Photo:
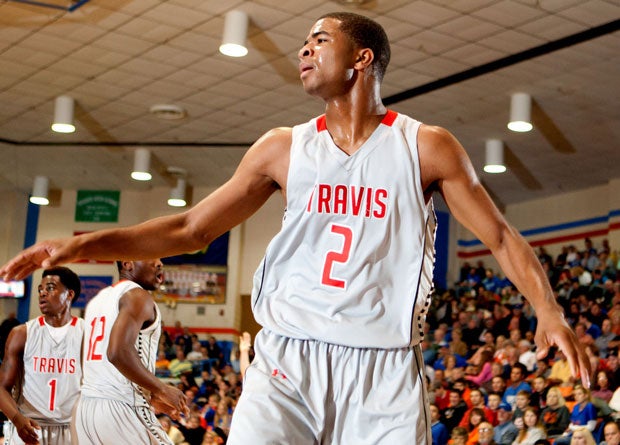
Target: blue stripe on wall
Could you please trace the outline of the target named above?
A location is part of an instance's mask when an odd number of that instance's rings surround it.
[[[38,226],[40,206],[33,204],[28,201],[28,205],[26,221],[26,227],[24,241],[24,248],[30,247],[32,245],[36,242],[36,237]],[[30,297],[33,279],[31,275],[25,279],[26,286],[25,287],[25,294],[24,298],[19,300],[17,311],[17,317],[19,321],[23,323],[29,319]]]
[[[436,256],[435,260],[434,277],[434,281],[439,288],[447,289],[448,257],[449,235],[449,222],[450,218],[449,213],[446,212],[436,211],[437,223],[437,229],[435,243]]]
[[[601,216],[559,224],[547,226],[539,228],[525,230],[520,232],[524,237],[542,234],[557,231],[575,228],[594,224],[598,224],[608,222],[610,218],[620,216],[620,209],[608,212],[610,213],[605,216]],[[457,243],[459,247],[469,247],[482,245],[481,241],[477,239],[471,240],[458,240]]]

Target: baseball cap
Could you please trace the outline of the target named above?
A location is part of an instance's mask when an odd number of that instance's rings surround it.
[[[512,408],[511,405],[505,402],[502,402],[497,408],[508,412],[512,412]]]

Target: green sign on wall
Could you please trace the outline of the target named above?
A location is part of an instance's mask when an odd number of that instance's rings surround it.
[[[118,212],[120,200],[120,191],[98,191],[78,190],[77,197],[75,217],[75,222],[118,222]]]

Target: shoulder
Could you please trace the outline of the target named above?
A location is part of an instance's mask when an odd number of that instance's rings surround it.
[[[468,167],[470,164],[469,159],[464,149],[455,136],[443,127],[421,124],[418,134],[418,150],[422,172],[423,180],[425,187],[436,181],[457,176],[469,171]]]
[[[288,171],[288,166],[290,158],[290,150],[292,142],[292,135],[293,129],[289,127],[278,127],[270,130],[261,136],[250,148],[245,155],[238,168],[236,176],[244,176],[251,181],[255,181],[250,178],[268,178],[278,184],[280,188],[284,188]]]
[[[22,324],[15,327],[11,330],[7,339],[6,345],[6,349],[10,351],[23,351],[27,338],[27,324]]]

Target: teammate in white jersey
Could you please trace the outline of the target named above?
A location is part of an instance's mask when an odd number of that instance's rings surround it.
[[[83,319],[70,315],[71,302],[80,295],[81,286],[78,276],[67,267],[54,267],[44,270],[41,282],[38,287],[39,305],[42,315],[12,329],[6,343],[5,358],[0,369],[0,408],[11,422],[5,424],[5,444],[12,445],[39,443],[43,445],[71,445],[70,423],[72,410],[78,397],[81,378],[81,350],[84,328]]]
[[[275,192],[281,192],[287,208],[282,231],[273,241],[255,278],[253,305],[257,318],[265,326],[255,339],[255,359],[246,373],[243,393],[235,412],[228,444],[430,443],[431,439],[419,342],[430,291],[434,217],[431,194],[440,192],[454,216],[490,249],[508,277],[533,305],[540,320],[535,340],[540,358],[555,344],[567,354],[573,375],[582,375],[586,385],[590,367],[586,354],[566,321],[534,252],[516,230],[506,222],[482,186],[463,147],[446,129],[425,125],[386,109],[381,100],[380,85],[391,55],[387,36],[379,24],[355,13],[326,14],[313,25],[299,54],[300,77],[306,92],[325,101],[325,116],[295,128],[279,128],[269,131],[250,148],[232,178],[190,210],[126,228],[101,231],[70,238],[44,241],[18,255],[0,270],[5,278],[23,277],[38,267],[79,258],[113,259],[116,255],[136,259],[195,251],[249,217]]]
[[[133,445],[172,444],[153,412],[152,407],[175,418],[187,412],[186,400],[182,391],[159,380],[154,374],[157,351],[161,330],[161,314],[148,290],[155,290],[163,281],[163,266],[160,259],[143,261],[117,261],[120,281],[100,291],[87,305],[85,316],[86,329],[84,337],[83,380],[80,399],[77,406],[74,419],[75,433],[79,443],[93,445],[128,444]]]

